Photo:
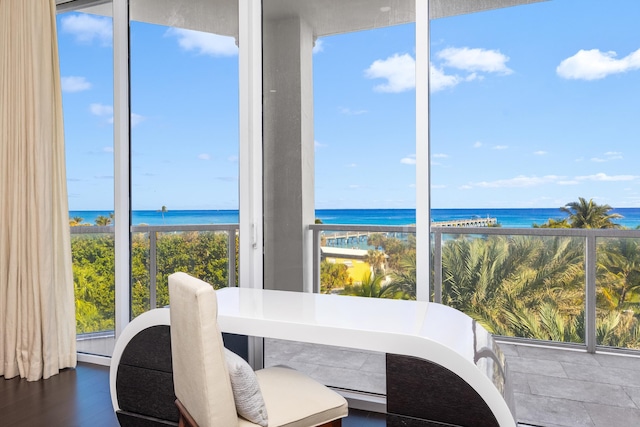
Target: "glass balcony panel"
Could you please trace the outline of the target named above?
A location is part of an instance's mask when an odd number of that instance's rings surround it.
[[[168,276],[175,272],[186,272],[209,283],[217,289],[228,286],[237,286],[237,261],[238,257],[237,225],[211,225],[189,226],[190,231],[183,231],[180,226],[163,226],[151,228],[147,226],[134,226],[132,249],[132,312],[133,318],[150,309],[163,307],[169,305],[168,284]]]
[[[80,227],[71,227],[71,240],[74,283],[76,302],[77,346],[78,352],[102,355],[111,355],[115,342],[114,338],[115,316],[115,299],[114,238],[113,231],[104,232],[98,229],[113,228],[92,226]]]
[[[416,299],[416,277],[415,234],[401,231],[372,231],[364,225],[349,231],[342,228],[337,231],[327,230],[320,233],[320,293],[327,293],[381,298]],[[384,225],[378,227],[384,229]]]
[[[600,238],[597,242],[596,317],[596,340],[597,345],[621,348],[640,349],[640,238]]]
[[[497,335],[574,343],[584,343],[585,320],[585,296],[584,239],[576,237],[538,236],[498,234],[478,235],[443,233],[442,254],[442,299],[444,304],[454,307],[475,319],[490,332]]]

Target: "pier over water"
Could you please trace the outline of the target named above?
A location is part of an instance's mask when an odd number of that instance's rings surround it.
[[[497,218],[485,217],[487,218],[481,218],[463,219],[447,221],[433,221],[432,225],[436,226],[445,227],[488,227],[497,225]]]
[[[373,234],[380,234],[380,232],[364,231],[352,231],[350,232],[343,232],[329,233],[325,232],[323,236],[323,245],[333,247],[344,247],[361,248],[367,245],[369,236]],[[497,218],[485,217],[487,218],[480,218],[462,219],[447,221],[432,221],[432,226],[447,227],[489,227],[498,225]],[[384,232],[385,237],[393,237],[401,239],[406,239],[406,233],[398,232]]]

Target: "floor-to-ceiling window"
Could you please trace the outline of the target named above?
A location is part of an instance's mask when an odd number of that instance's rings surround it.
[[[238,26],[237,5],[233,2],[186,0],[159,3],[142,0],[130,0],[131,112],[131,210],[133,230],[132,237],[131,308],[133,318],[146,310],[168,305],[167,276],[176,271],[185,271],[210,283],[217,288],[237,284],[237,241],[239,198],[239,183]]]
[[[618,1],[603,7],[599,1],[568,1],[543,2],[433,20],[431,35],[432,80],[431,89],[432,205],[436,221],[460,217],[493,217],[504,230],[496,234],[471,236],[445,233],[442,249],[443,302],[471,314],[494,334],[587,345],[592,352],[596,345],[639,348],[639,316],[636,263],[637,239],[634,230],[640,223],[635,208],[638,202],[636,120],[640,107],[636,101],[640,79],[636,20],[640,11],[635,1]],[[609,227],[596,221],[609,214],[623,215],[609,219],[616,227],[628,229],[624,238],[598,237],[593,229],[580,235],[576,229]],[[559,229],[557,235],[542,235],[534,227]],[[529,235],[510,235],[509,228],[528,229]]]
[[[144,311],[168,304],[166,276],[175,271],[187,271],[219,287],[237,285],[239,200],[238,4],[233,2],[208,2],[190,1],[162,3],[139,0],[114,5],[106,1],[84,2],[59,5],[58,25],[64,97],[68,181],[79,341],[78,351],[107,356],[112,353],[117,328],[116,313],[122,328],[129,319]],[[131,217],[131,238],[117,232],[117,217],[126,220]],[[120,131],[114,133],[114,114],[122,119],[123,105],[127,107],[128,124],[118,123]],[[118,269],[116,259],[130,272],[117,284]],[[119,20],[118,49],[114,49],[115,20]],[[130,56],[130,73],[120,71]],[[114,199],[126,208],[117,213]],[[128,14],[131,20],[130,25],[121,19]]]
[[[407,23],[324,37],[317,40],[314,58],[315,190],[316,217],[323,225],[346,224],[359,226],[353,230],[327,230],[321,234],[320,292],[377,297],[415,299],[415,235],[391,229],[380,232],[367,230],[366,225],[399,227],[415,225],[416,104],[415,97],[415,24]],[[390,14],[391,10],[379,14]]]
[[[113,37],[111,17],[73,11],[57,15],[58,38],[62,81],[67,177],[69,201],[74,284],[76,300],[76,315],[79,351],[102,355],[110,355],[112,351],[115,313],[114,244],[112,221],[114,208],[113,113]]]

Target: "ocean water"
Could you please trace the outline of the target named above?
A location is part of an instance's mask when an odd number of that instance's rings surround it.
[[[559,220],[567,216],[556,208],[522,209],[491,209],[480,208],[476,209],[432,209],[432,221],[443,221],[481,217],[489,217],[496,218],[503,228],[529,228],[535,224],[543,224],[550,219]],[[326,224],[371,225],[408,225],[415,224],[416,220],[415,209],[321,209],[316,211],[316,217]],[[163,215],[160,211],[146,210],[132,211],[132,224],[137,225],[143,224],[150,225],[222,224],[238,224],[238,210],[170,210]],[[640,208],[619,208],[612,211],[624,217],[614,221],[627,228],[635,228],[640,226]],[[108,216],[111,211],[70,211],[70,217],[81,217],[85,223],[93,223],[98,216]]]

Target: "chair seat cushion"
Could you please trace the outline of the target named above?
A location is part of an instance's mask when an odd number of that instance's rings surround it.
[[[304,374],[290,368],[277,366],[256,371],[257,376],[269,417],[268,427],[311,427],[320,425],[346,416],[348,412],[347,402],[342,396]],[[239,417],[239,427],[248,427],[256,425]]]

